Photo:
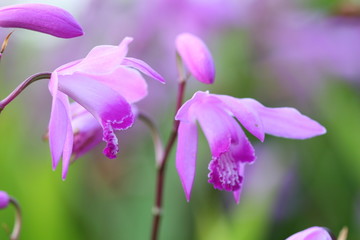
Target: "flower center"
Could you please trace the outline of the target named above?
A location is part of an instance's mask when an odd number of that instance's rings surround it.
[[[209,179],[208,182],[213,184],[214,188],[216,189],[230,191],[235,191],[240,189],[242,180],[242,176],[240,176],[239,169],[239,164],[233,157],[230,151],[221,154],[218,158],[213,157],[208,167],[210,171],[208,175]]]
[[[118,140],[114,132],[111,122],[107,122],[103,130],[103,140],[106,141],[107,144],[104,150],[103,151],[104,155],[110,159],[112,159],[116,158],[116,154],[119,152],[118,141]]]

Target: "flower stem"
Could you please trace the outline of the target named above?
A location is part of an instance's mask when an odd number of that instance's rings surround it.
[[[0,114],[4,108],[12,101],[27,87],[32,83],[38,80],[45,79],[50,79],[51,75],[51,73],[38,73],[29,77],[24,81],[11,93],[4,99],[0,101]]]
[[[10,240],[18,240],[19,238],[21,227],[22,220],[21,215],[21,209],[19,204],[15,199],[11,198],[10,201],[14,206],[16,210],[15,222],[12,233],[11,232]]]
[[[166,165],[171,151],[176,139],[179,125],[179,121],[174,119],[173,124],[172,130],[166,146],[158,168],[157,167],[156,182],[156,190],[155,201],[153,209],[153,220],[151,240],[158,240],[160,222],[161,218],[162,208],[163,193],[165,174]],[[180,108],[183,102],[184,95],[186,82],[185,80],[179,82],[179,85],[177,99],[175,115]]]

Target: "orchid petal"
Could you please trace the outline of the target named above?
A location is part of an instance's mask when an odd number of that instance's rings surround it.
[[[238,99],[245,105],[247,105],[257,111],[262,121],[265,133],[280,137],[290,138],[295,139],[305,139],[324,134],[326,133],[326,129],[321,125],[317,122],[302,114],[297,110],[293,108],[284,107],[282,108],[269,108],[264,106],[256,100],[252,99]]]
[[[165,79],[145,62],[139,59],[127,57],[125,57],[122,63],[122,64],[136,69],[140,71],[144,74],[152,78],[161,82],[161,83],[165,83]]]
[[[328,231],[324,228],[315,226],[304,230],[293,235],[287,238],[286,240],[331,240],[333,239],[330,235]]]
[[[187,67],[193,76],[199,81],[206,84],[213,84],[215,77],[215,71],[214,62],[210,52],[203,41],[199,38],[192,34],[188,33],[184,33],[177,36],[176,41],[176,48],[179,54]]]
[[[219,157],[223,153],[228,151],[231,143],[231,132],[226,124],[224,124],[224,119],[229,117],[222,109],[218,109],[215,107],[207,104],[204,104],[196,106],[196,111],[194,108],[194,112],[196,112],[196,117],[208,141],[211,152],[213,157]]]
[[[128,117],[132,115],[131,107],[123,97],[114,90],[102,83],[82,74],[76,74],[69,76],[62,76],[59,82],[59,90],[63,92],[73,99],[89,111],[100,123],[104,127],[109,122],[111,122],[115,130],[128,128],[132,123],[125,121]]]
[[[196,164],[197,147],[198,139],[197,128],[196,123],[188,123],[180,122],[178,133],[178,141],[176,157],[176,167],[181,180],[182,184],[186,197],[187,201],[190,201],[192,186],[194,181]]]
[[[84,74],[82,75],[87,76],[90,78],[96,79],[96,81],[100,82],[108,86],[114,90],[123,97],[130,103],[136,102],[144,98],[148,93],[147,88],[147,84],[145,80],[138,71],[127,67],[120,66],[112,72],[106,75],[92,75]]]
[[[57,37],[64,38],[70,38],[77,37],[83,35],[83,30],[71,14],[64,10],[60,8],[53,6],[45,4],[19,4],[17,5],[7,6],[0,9],[0,27],[18,28],[22,28],[32,30],[49,34]]]
[[[233,196],[236,203],[237,204],[239,204],[242,190],[243,183],[244,179],[244,175],[245,165],[244,163],[240,163],[239,171],[239,175],[242,176],[243,181],[241,183],[240,189],[235,191],[233,191]]]
[[[263,124],[259,115],[251,106],[249,106],[238,99],[229,96],[223,95],[215,95],[214,93],[214,97],[215,96],[221,100],[231,112],[240,122],[247,130],[261,141],[264,141],[265,135]]]

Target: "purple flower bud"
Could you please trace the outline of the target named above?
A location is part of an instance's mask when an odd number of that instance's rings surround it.
[[[8,6],[0,8],[0,27],[13,28],[22,28],[36,31],[41,32],[62,38],[70,38],[77,37],[83,35],[83,30],[71,14],[64,10],[60,8],[53,6],[45,4],[20,4],[16,5]]]
[[[5,208],[9,205],[10,201],[10,197],[9,196],[6,192],[2,191],[0,191],[0,209],[4,209]]]
[[[212,84],[215,79],[215,71],[214,62],[212,57],[207,47],[203,41],[199,38],[189,33],[183,33],[178,35],[176,39],[176,47],[177,51],[181,57],[186,66],[194,77],[198,80],[206,84]]]

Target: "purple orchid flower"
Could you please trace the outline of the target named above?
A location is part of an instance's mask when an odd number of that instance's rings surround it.
[[[74,136],[74,127],[76,134],[77,118],[72,117],[72,111],[69,102],[69,97],[86,109],[95,118],[102,128],[103,132],[103,139],[107,144],[104,153],[108,158],[115,158],[118,151],[118,142],[114,132],[116,130],[124,130],[132,126],[134,119],[132,109],[130,104],[139,101],[147,95],[147,85],[141,74],[136,69],[151,77],[164,83],[164,79],[160,75],[144,62],[140,60],[132,58],[125,58],[128,49],[128,45],[133,39],[128,37],[121,42],[119,46],[98,46],[92,49],[88,55],[84,58],[67,64],[60,67],[52,73],[49,85],[49,89],[53,97],[51,115],[49,125],[49,141],[54,170],[62,157],[63,163],[62,178],[66,178],[68,167],[73,150],[74,141],[77,141],[77,135]],[[89,125],[80,127],[83,129],[94,129]],[[80,155],[84,152],[84,148],[82,152],[78,150],[77,154]],[[82,144],[75,145],[75,147]]]
[[[64,10],[60,8],[53,6],[45,4],[19,4],[17,5],[13,5],[0,8],[0,27],[13,28],[22,28],[36,31],[52,35],[57,37],[64,38],[70,38],[77,37],[83,35],[83,30],[71,14]]]
[[[10,201],[11,200],[9,195],[5,192],[4,191],[0,191],[0,209],[4,209],[5,208],[9,205]]]
[[[287,240],[336,240],[336,238],[331,236],[326,228],[315,226],[314,226],[297,233],[293,235],[286,239]]]
[[[206,84],[212,84],[215,79],[215,68],[213,59],[210,52],[205,44],[201,39],[194,35],[189,33],[183,33],[178,35],[176,39],[176,48],[179,54],[187,67],[193,76],[199,81]]]
[[[224,95],[217,95],[199,91],[189,100],[183,105],[177,113],[175,119],[180,121],[178,133],[178,144],[176,158],[176,165],[185,193],[187,200],[189,201],[195,174],[195,165],[197,150],[197,128],[196,121],[198,121],[209,143],[212,159],[209,165],[209,183],[213,184],[214,188],[221,190],[232,191],[236,202],[239,203],[241,187],[243,181],[245,165],[253,163],[256,159],[254,149],[240,126],[234,117],[240,122],[243,127],[261,141],[264,141],[265,133],[280,137],[296,139],[305,139],[326,133],[325,128],[315,121],[303,115],[294,108],[267,108],[260,103],[253,99],[248,98],[240,99]]]

